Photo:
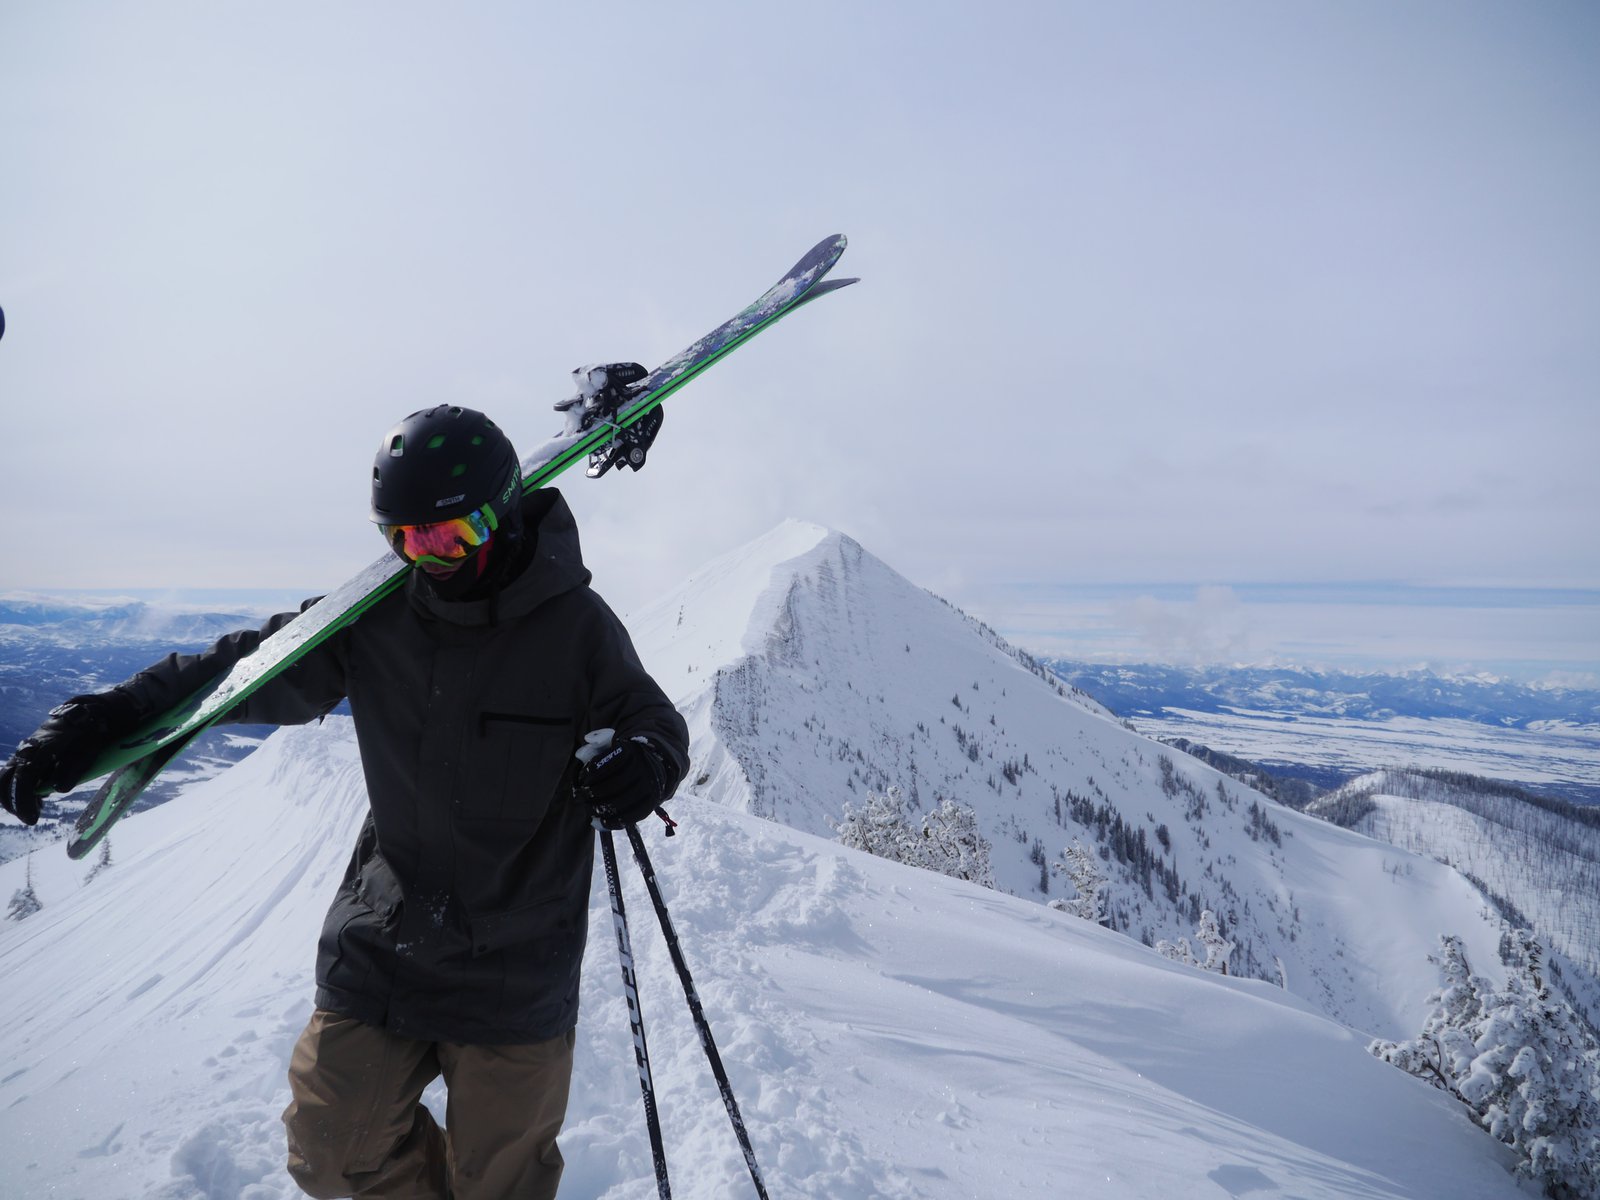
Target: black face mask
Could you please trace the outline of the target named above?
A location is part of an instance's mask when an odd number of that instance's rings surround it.
[[[416,568],[417,574],[427,588],[440,598],[449,601],[460,601],[480,597],[473,595],[499,573],[495,570],[499,564],[503,537],[497,532],[488,544],[483,546],[474,556],[449,575],[436,577],[420,567]]]
[[[509,513],[491,539],[474,558],[449,576],[436,578],[419,569],[418,574],[425,586],[441,599],[450,602],[467,602],[485,599],[520,575],[532,558],[538,531],[526,531],[519,506]]]

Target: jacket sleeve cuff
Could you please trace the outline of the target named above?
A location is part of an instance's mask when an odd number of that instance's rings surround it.
[[[680,764],[678,757],[648,735],[636,734],[629,739],[642,745],[661,768],[663,779],[663,801],[671,799],[686,772],[687,765],[686,761]]]

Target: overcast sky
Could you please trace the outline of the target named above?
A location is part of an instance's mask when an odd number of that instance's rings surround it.
[[[0,484],[0,587],[331,587],[382,550],[365,517],[371,457],[384,430],[407,412],[443,400],[484,408],[526,446],[555,431],[570,368],[602,358],[661,360],[745,305],[824,234],[850,235],[841,272],[865,278],[743,349],[680,396],[645,474],[565,481],[601,591],[626,610],[790,515],[844,529],[905,574],[1002,627],[1048,637],[1089,584],[1200,584],[1188,616],[1203,620],[1230,586],[1295,583],[1600,589],[1600,8],[1588,3],[852,3],[832,4],[0,4]],[[1600,660],[1600,603],[1573,617],[1573,661]]]

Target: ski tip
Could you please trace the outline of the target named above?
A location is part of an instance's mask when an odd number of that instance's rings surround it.
[[[839,233],[824,238],[816,244],[808,254],[806,258],[817,257],[825,257],[835,260],[843,253],[848,244],[847,236]]]

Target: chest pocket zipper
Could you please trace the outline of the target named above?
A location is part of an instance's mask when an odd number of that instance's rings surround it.
[[[488,736],[491,724],[497,722],[515,725],[524,725],[538,727],[569,727],[573,724],[570,718],[560,717],[547,717],[510,713],[484,711],[479,714],[478,723],[478,736],[483,737]]]

